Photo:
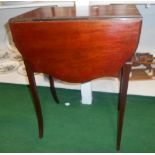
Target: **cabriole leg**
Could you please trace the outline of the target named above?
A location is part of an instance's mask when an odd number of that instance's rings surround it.
[[[24,61],[25,65],[28,78],[30,86],[31,93],[33,98],[33,101],[37,117],[38,123],[39,133],[39,137],[42,138],[43,136],[43,119],[41,107],[38,94],[37,93],[36,83],[35,80],[34,73],[29,65],[26,61]]]

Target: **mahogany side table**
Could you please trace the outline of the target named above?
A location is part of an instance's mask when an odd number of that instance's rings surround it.
[[[134,5],[107,5],[103,6],[90,6],[89,11],[89,15],[83,16],[77,16],[75,7],[46,7],[37,9],[18,16],[9,20],[10,27],[15,45],[22,55],[25,65],[30,85],[30,88],[33,98],[38,121],[39,133],[39,138],[43,137],[43,121],[42,112],[38,95],[37,93],[35,80],[34,76],[34,72],[41,72],[49,75],[52,94],[57,103],[59,102],[55,91],[53,77],[68,82],[81,83],[102,77],[120,77],[120,87],[118,109],[118,122],[117,141],[116,146],[118,151],[120,149],[123,121],[127,92],[130,68],[132,64],[131,59],[137,48],[140,36],[142,20],[142,18],[137,9]]]

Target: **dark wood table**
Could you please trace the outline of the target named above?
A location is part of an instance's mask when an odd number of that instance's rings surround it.
[[[89,6],[89,15],[83,16],[77,16],[75,7],[46,7],[37,9],[18,16],[9,20],[10,27],[15,45],[22,55],[23,57],[28,77],[38,120],[39,132],[39,137],[43,137],[43,121],[41,108],[39,98],[37,94],[34,72],[41,72],[49,75],[51,91],[57,103],[59,102],[54,87],[53,77],[64,81],[76,83],[81,83],[105,76],[108,77],[116,77],[120,78],[120,88],[118,110],[118,121],[117,144],[117,150],[120,150],[121,137],[126,99],[129,75],[131,64],[131,59],[135,52],[138,44],[141,30],[142,18],[137,9],[134,5],[108,5],[104,6]]]

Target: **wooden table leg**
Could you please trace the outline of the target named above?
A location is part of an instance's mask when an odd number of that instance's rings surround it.
[[[56,90],[54,85],[54,81],[52,77],[50,75],[49,77],[50,87],[51,93],[56,103],[59,103],[58,96],[57,98]]]
[[[122,68],[121,72],[120,85],[119,99],[118,110],[119,110],[118,113],[118,122],[117,137],[117,150],[120,150],[121,140],[122,135],[123,121],[125,109],[126,102],[127,92],[128,87],[129,75],[131,69],[131,65],[130,63],[126,63]]]
[[[122,74],[123,70],[124,69],[121,69],[119,77],[120,85],[119,86],[119,90],[118,103],[118,107],[117,107],[119,112],[120,108],[120,101],[121,95],[120,94],[123,88],[122,89],[123,77],[122,79],[123,72]]]
[[[28,78],[30,86],[31,93],[34,101],[34,103],[33,101],[36,113],[38,122],[39,133],[39,137],[42,138],[43,136],[43,119],[41,107],[39,97],[37,93],[36,83],[35,80],[34,73],[29,65],[26,61],[24,61],[25,65]]]

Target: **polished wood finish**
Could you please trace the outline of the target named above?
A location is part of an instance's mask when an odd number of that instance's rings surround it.
[[[120,75],[121,79],[120,77],[120,87],[119,96],[118,111],[119,109],[118,116],[118,124],[117,128],[118,126],[117,133],[117,142],[116,147],[118,151],[120,148],[122,133],[123,123],[125,108],[126,102],[127,92],[128,86],[129,76],[131,69],[131,62],[128,62],[124,64],[121,70]]]
[[[128,63],[129,63],[137,47],[141,30],[142,18],[134,5],[109,5],[107,6],[96,6],[90,7],[89,15],[79,16],[76,15],[76,11],[74,7],[55,8],[49,7],[37,9],[28,13],[16,17],[10,20],[9,23],[15,45],[21,53],[24,59],[29,80],[32,94],[34,98],[36,111],[38,116],[39,130],[42,136],[43,126],[42,128],[41,110],[39,100],[37,94],[34,77],[32,73],[37,72],[42,72],[48,74],[50,78],[51,91],[56,101],[59,102],[54,88],[53,77],[64,81],[78,83],[82,83],[87,81],[105,76],[116,77],[121,77],[120,88],[120,95],[118,109],[119,109],[118,116],[117,150],[121,149],[120,148],[124,113],[126,100],[127,90],[130,68]]]
[[[14,18],[10,19],[11,22],[34,21],[57,20],[70,20],[75,19],[73,20],[84,19],[91,19],[116,18],[141,18],[141,16],[139,12],[136,8],[135,5],[99,5],[95,6],[90,6],[89,9],[89,16],[87,13],[79,16],[76,11],[76,8],[74,7],[44,7],[36,9],[18,16]]]
[[[50,87],[51,93],[56,103],[60,103],[59,102],[56,91],[54,84],[54,80],[53,79],[50,75],[49,77]]]
[[[34,102],[33,101],[34,105],[36,111],[38,123],[39,133],[39,137],[42,138],[43,136],[43,120],[42,111],[39,98],[37,92],[36,84],[33,69],[32,71],[31,66],[25,59],[24,61],[26,70],[29,82],[32,95]]]
[[[139,19],[131,19],[125,20],[117,19],[107,19],[105,20],[94,20],[86,21],[88,20],[76,21],[48,21],[44,22],[40,21],[30,22],[11,22],[10,25],[16,47],[21,51],[24,58],[32,65],[33,71],[38,72],[42,72],[50,75],[53,77],[69,82],[77,82],[79,83],[84,82],[104,76],[108,76],[117,77],[118,73],[122,66],[134,53],[139,39],[139,35],[141,22]]]

